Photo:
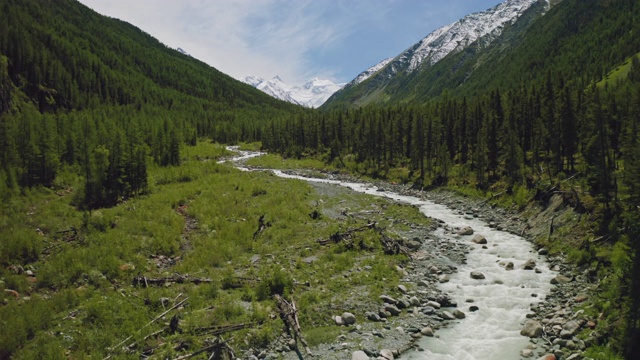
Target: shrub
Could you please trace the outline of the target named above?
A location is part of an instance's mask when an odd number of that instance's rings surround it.
[[[281,270],[276,268],[269,276],[263,276],[262,280],[256,288],[256,298],[260,301],[265,300],[276,294],[286,296],[291,290],[293,286],[293,280]]]

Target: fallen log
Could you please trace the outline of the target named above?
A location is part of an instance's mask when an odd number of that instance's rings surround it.
[[[224,325],[217,325],[213,326],[196,328],[192,330],[193,333],[198,334],[220,335],[229,332],[236,331],[255,326],[258,325],[255,323],[240,323],[242,324]]]
[[[193,353],[181,356],[174,360],[181,360],[191,358],[203,353],[208,352],[212,352],[208,359],[213,360],[231,360],[236,359],[235,355],[232,348],[223,340],[219,337],[214,340],[212,345],[207,346]]]
[[[193,278],[188,275],[178,274],[180,273],[175,273],[173,276],[161,278],[150,278],[143,276],[137,276],[133,278],[133,286],[141,286],[148,287],[152,285],[155,286],[162,286],[167,283],[191,283],[195,284],[206,283],[210,283],[213,281],[208,278]]]
[[[295,341],[303,344],[306,352],[309,356],[313,356],[313,355],[307,343],[304,339],[302,335],[302,331],[300,327],[297,315],[298,311],[296,307],[295,302],[292,297],[291,303],[288,302],[281,296],[277,294],[274,297],[277,304],[280,317],[285,325],[288,332],[293,332],[293,337]],[[298,351],[298,355],[302,358],[301,354]]]
[[[376,227],[376,222],[373,222],[357,228],[350,229],[344,232],[337,232],[333,234],[327,239],[320,239],[315,241],[322,245],[326,245],[330,243],[339,243],[346,240],[351,239],[351,237],[354,233],[363,231],[367,229],[371,229]]]
[[[405,246],[403,244],[401,240],[391,238],[385,233],[383,229],[379,230],[380,236],[380,241],[383,247],[384,253],[388,255],[396,255],[401,253],[406,255],[410,255],[411,251]]]
[[[136,334],[140,332],[144,329],[157,321],[173,310],[184,304],[190,297],[187,297],[181,301],[173,306],[169,309],[162,313],[152,320],[136,331]],[[134,335],[130,335],[116,345],[111,347],[109,350],[112,352],[116,350],[126,342],[130,340]],[[105,360],[111,358],[111,353],[103,359]],[[128,349],[130,345],[126,347]]]

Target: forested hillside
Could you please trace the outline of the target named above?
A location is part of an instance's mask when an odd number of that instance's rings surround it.
[[[120,199],[146,191],[146,169],[148,156],[161,166],[178,165],[180,146],[184,143],[194,145],[197,137],[208,136],[224,142],[253,141],[258,139],[260,121],[297,111],[296,107],[276,100],[236,80],[197,60],[169,48],[130,24],[102,16],[77,2],[69,0],[53,1],[3,0],[0,4],[0,165],[0,195],[6,197],[18,191],[18,187],[52,186],[60,169],[66,166],[76,168],[79,173],[87,178],[86,196],[81,205],[90,208],[113,205]]]
[[[640,5],[635,1],[565,0],[556,3],[546,12],[547,2],[541,1],[533,5],[513,24],[505,28],[499,38],[487,45],[480,40],[458,53],[453,53],[434,65],[424,64],[415,72],[401,72],[391,75],[383,71],[360,84],[337,93],[325,103],[324,108],[355,107],[365,104],[419,104],[447,92],[453,97],[457,98],[478,96],[493,88],[499,87],[503,92],[515,90],[523,84],[541,86],[546,80],[548,72],[569,82],[578,82],[583,87],[595,79],[600,79],[612,68],[640,50],[640,41],[635,35],[640,29],[640,25],[636,20],[640,14]]]
[[[601,297],[594,305],[603,320],[603,330],[610,334],[602,345],[629,357],[637,353],[640,297],[638,242],[640,220],[638,191],[640,184],[638,125],[640,121],[640,66],[637,19],[640,13],[640,3],[633,1],[581,1],[565,0],[534,22],[510,48],[494,50],[474,59],[481,64],[466,77],[448,86],[429,76],[405,80],[385,89],[392,105],[337,109],[273,123],[264,133],[264,148],[295,157],[315,153],[334,166],[374,177],[415,184],[425,188],[448,186],[461,189],[478,189],[487,196],[506,197],[520,209],[532,201],[545,205],[553,195],[562,195],[565,204],[586,217],[585,230],[549,235],[543,244],[569,256],[577,265],[591,268],[598,282]],[[461,69],[451,65],[468,55],[458,54],[434,66],[441,80]],[[444,94],[436,96],[428,90],[439,84]]]
[[[554,225],[538,244],[563,257],[590,279],[593,295],[581,310],[597,321],[586,352],[595,359],[634,358],[640,350],[640,143],[640,2],[633,0],[563,0],[539,17],[540,3],[489,47],[473,46],[409,77],[404,75],[380,88],[374,77],[334,98],[323,110],[309,110],[277,100],[163,44],[130,24],[101,16],[73,0],[0,0],[0,199],[3,203],[0,227],[0,285],[3,297],[0,306],[0,358],[56,358],[159,354],[176,357],[210,346],[207,336],[219,326],[244,325],[233,344],[259,349],[268,345],[282,326],[269,317],[274,308],[269,295],[291,291],[294,271],[300,284],[315,282],[298,300],[310,309],[319,309],[328,292],[347,298],[352,277],[342,276],[353,266],[353,249],[335,249],[308,263],[286,257],[292,254],[307,259],[318,252],[317,236],[328,237],[345,224],[321,217],[316,208],[325,200],[300,184],[280,183],[267,174],[237,172],[215,161],[227,152],[218,143],[258,142],[264,149],[293,159],[312,158],[326,169],[407,184],[419,189],[448,188],[515,210],[548,205],[553,196],[576,215],[569,226]],[[394,269],[402,257],[365,256],[373,276],[360,279],[362,286],[383,287],[400,278]],[[301,316],[317,343],[336,340],[337,329],[326,325],[326,314],[313,310]],[[191,296],[185,318],[148,327],[171,304],[177,306]],[[361,248],[383,235],[370,231],[362,235]],[[370,203],[363,201],[362,211],[377,214]],[[378,244],[362,251],[382,253]],[[162,286],[149,286],[147,279],[155,278]],[[174,278],[171,288],[162,282]]]

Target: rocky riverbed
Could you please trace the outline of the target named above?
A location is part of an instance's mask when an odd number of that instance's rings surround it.
[[[412,251],[411,259],[404,268],[388,269],[402,273],[401,281],[397,284],[397,296],[383,295],[368,302],[349,304],[344,310],[325,314],[331,323],[342,330],[334,341],[316,346],[311,349],[315,357],[325,359],[363,359],[372,358],[389,359],[412,347],[419,347],[417,340],[424,336],[439,336],[438,330],[463,321],[468,313],[478,309],[473,303],[457,304],[438,288],[466,261],[470,241],[442,241],[434,233],[438,228],[446,234],[467,238],[473,229],[454,228],[436,221],[433,226],[429,227],[408,223],[409,230],[400,234]],[[578,310],[589,298],[590,289],[594,286],[592,274],[584,269],[573,269],[561,256],[547,257],[548,266],[557,274],[551,281],[555,286],[547,296],[531,308],[520,334],[531,338],[530,344],[520,352],[520,358],[569,359],[583,359],[582,352],[590,342],[597,342],[599,335],[588,330],[595,327],[597,320],[586,316],[583,310]],[[461,196],[449,191],[422,192],[408,186],[381,182],[375,184],[379,189],[422,198],[446,205],[464,217],[481,219],[494,228],[526,237],[548,226],[546,218],[526,219],[517,213],[491,206],[485,201]],[[297,345],[284,335],[265,349],[255,349],[244,355],[248,358],[259,359],[299,359]],[[318,192],[329,194],[350,190],[341,189],[334,185],[313,183]],[[353,177],[322,174],[343,181],[359,182]],[[547,255],[546,249],[539,248],[538,255]],[[505,272],[514,264],[504,263]],[[482,238],[474,239],[474,243],[482,245]],[[536,271],[536,263],[530,264],[531,271]],[[576,337],[582,330],[589,335]],[[304,173],[305,176],[318,176],[313,173]],[[369,271],[365,268],[353,271]]]

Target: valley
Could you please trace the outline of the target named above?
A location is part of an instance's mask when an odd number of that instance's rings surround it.
[[[129,23],[99,14],[75,0],[48,1],[0,0],[0,359],[170,358],[273,359],[321,358],[482,359],[492,358],[576,360],[637,358],[640,348],[640,93],[640,2],[625,0],[509,0],[435,30],[418,43],[364,71],[339,91],[332,82],[314,79],[301,88],[291,87],[278,78],[237,80],[193,56],[176,50]],[[251,14],[249,25],[272,29],[269,19]]]

